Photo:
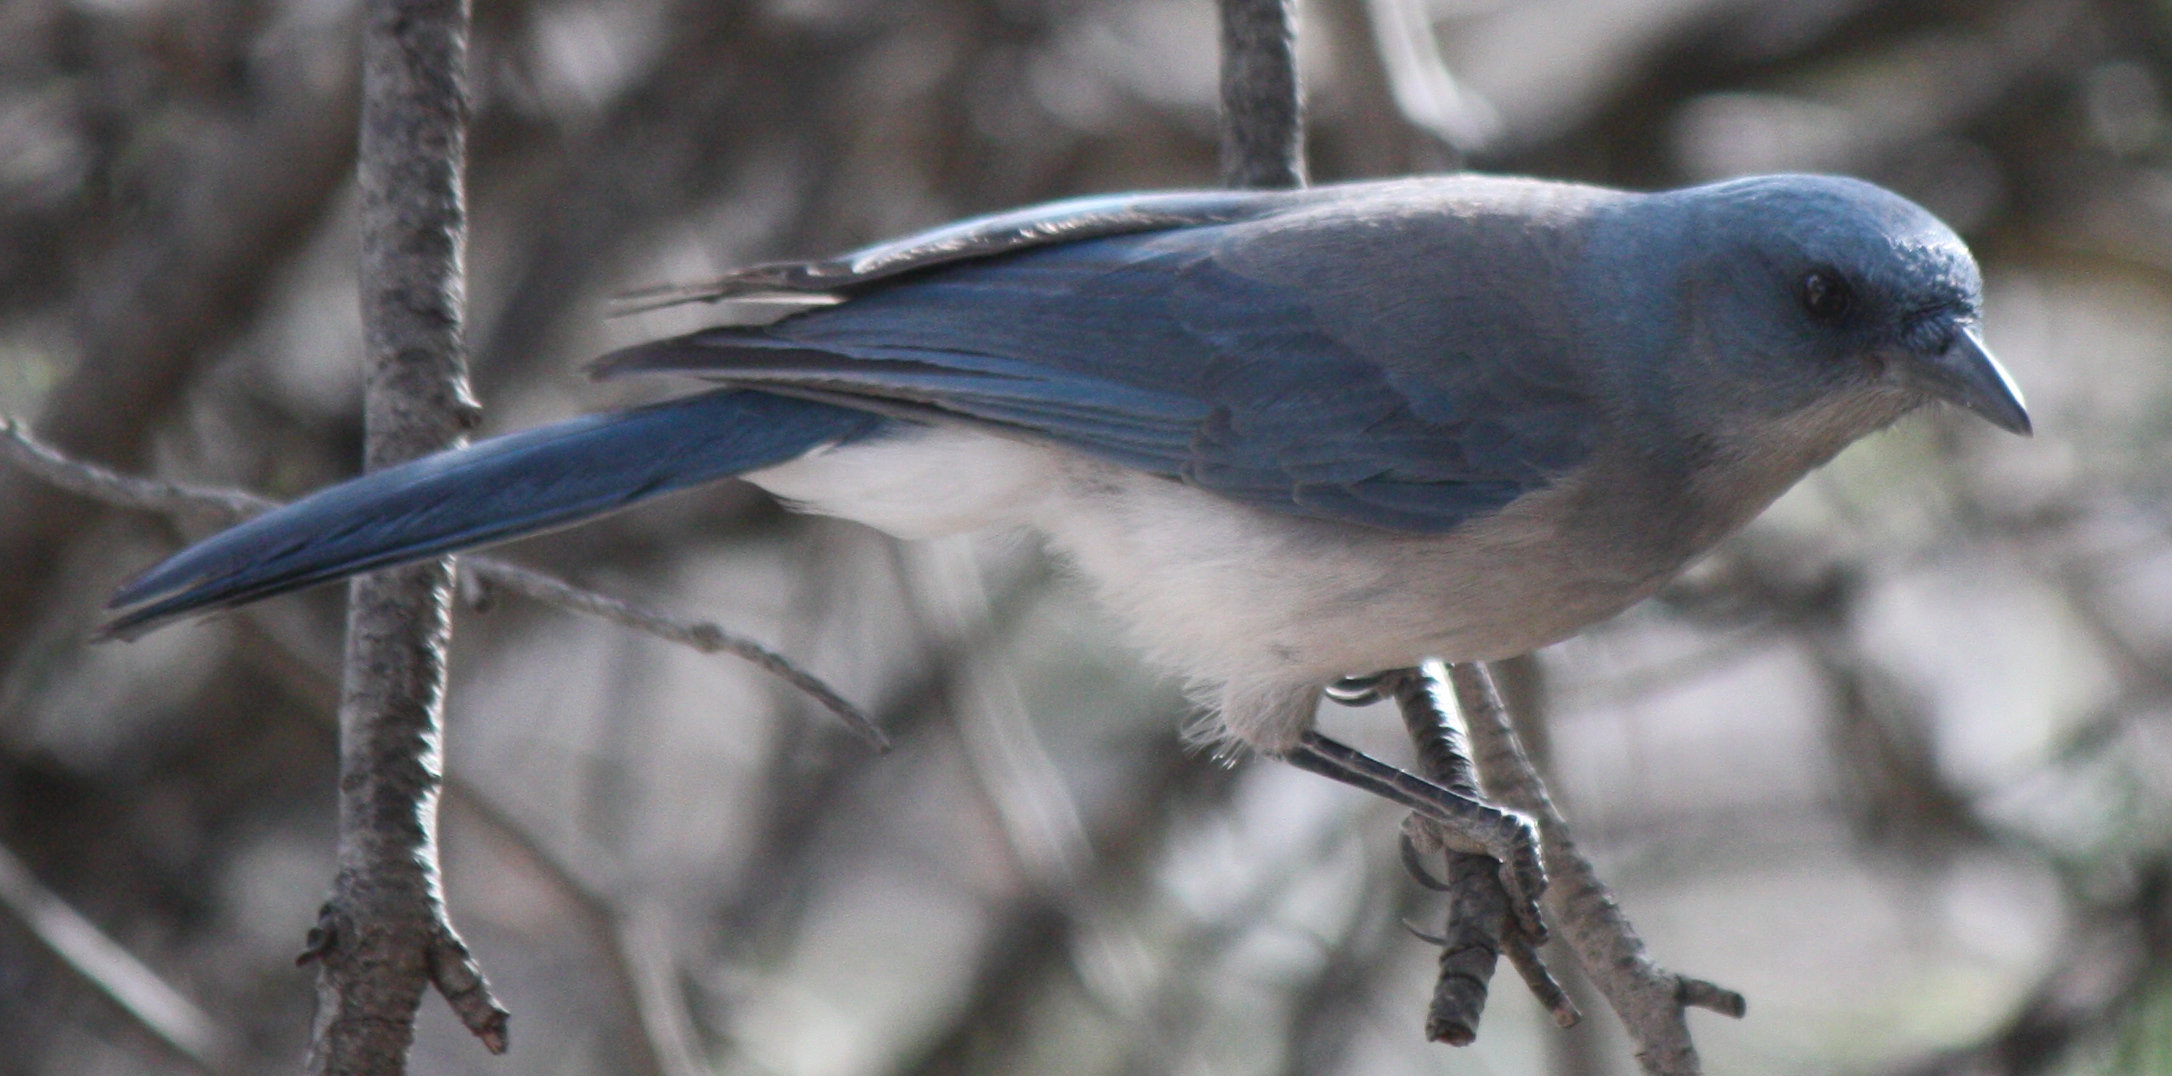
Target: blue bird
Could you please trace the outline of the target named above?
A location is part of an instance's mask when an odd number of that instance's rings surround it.
[[[2017,434],[2031,429],[2020,393],[1980,341],[1980,273],[1960,238],[1923,209],[1870,183],[1818,176],[1762,177],[1651,195],[1527,179],[1451,176],[1270,192],[1185,192],[1081,199],[975,220],[828,261],[755,267],[724,279],[707,298],[787,296],[836,300],[764,326],[719,328],[633,347],[598,361],[599,377],[673,373],[721,385],[702,395],[514,434],[349,481],[212,537],[154,568],[118,592],[117,634],[350,575],[581,521],[673,489],[738,475],[802,509],[857,520],[907,538],[1000,527],[1032,527],[1069,558],[1152,657],[1193,684],[1219,735],[1438,813],[1446,795],[1311,733],[1320,689],[1337,678],[1438,659],[1498,660],[1560,640],[1641,600],[1851,442],[1933,401],[1957,405]],[[1517,837],[1496,825],[1485,846],[1526,861]]]

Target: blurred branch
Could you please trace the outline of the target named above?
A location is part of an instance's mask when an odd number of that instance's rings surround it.
[[[1399,921],[1394,890],[1401,888],[1393,874],[1365,873],[1353,913],[1344,919],[1339,934],[1321,938],[1322,958],[1292,997],[1279,1072],[1284,1076],[1313,1076],[1336,1071],[1351,1051],[1351,1041],[1368,1029],[1361,1016],[1372,1007],[1371,990],[1379,978],[1378,971],[1402,946],[1407,920]],[[1300,877],[1310,865],[1295,868]]]
[[[2172,962],[2172,864],[2160,858],[2137,866],[2137,876],[2119,899],[2093,902],[2071,917],[2079,934],[2059,947],[2065,958],[2039,981],[2016,1011],[1980,1043],[1939,1055],[1899,1071],[1906,1076],[2031,1076],[2068,1070],[2062,1065],[2079,1046],[2106,1038],[2149,992],[2166,988],[2162,969]],[[2119,1065],[2119,1071],[2144,1071]]]
[[[1782,637],[1781,624],[1769,617],[1747,624],[1723,624],[1732,630],[1720,637],[1704,641],[1692,652],[1643,664],[1609,675],[1581,680],[1564,705],[1572,708],[1578,705],[1626,706],[1680,687],[1705,675],[1737,665]],[[1678,591],[1668,590],[1653,599],[1654,603],[1669,603]]]
[[[74,972],[113,1001],[127,1015],[196,1068],[208,1073],[223,1073],[233,1069],[236,1043],[216,1022],[37,880],[26,865],[5,847],[0,847],[0,905]]]
[[[1393,99],[1406,122],[1434,138],[1460,159],[1482,149],[1496,132],[1500,122],[1490,106],[1463,87],[1450,72],[1442,55],[1432,21],[1432,6],[1422,0],[1344,0],[1363,3],[1377,53]]]
[[[1302,186],[1306,182],[1301,82],[1296,55],[1297,16],[1295,0],[1218,0],[1221,22],[1221,169],[1223,185],[1236,188],[1282,188]]]
[[[124,466],[138,464],[165,414],[206,359],[245,325],[351,172],[355,103],[350,22],[335,18],[252,60],[245,96],[222,109],[240,117],[193,144],[162,183],[170,214],[151,215],[105,258],[83,270],[76,311],[79,353],[69,374],[47,395],[35,424],[41,435],[72,455],[91,455]],[[9,474],[0,476],[0,562],[10,567],[0,574],[0,671],[7,667],[69,577],[57,568],[67,547],[90,530],[95,508]]]
[[[707,621],[684,620],[637,606],[625,600],[576,586],[545,573],[492,558],[462,557],[460,562],[481,580],[544,603],[594,616],[705,653],[728,653],[746,660],[810,697],[839,718],[878,751],[888,751],[891,741],[873,719],[827,684],[778,653]]]
[[[808,695],[845,722],[878,750],[888,750],[888,739],[873,719],[826,683],[774,651],[708,621],[689,620],[646,609],[625,600],[575,585],[548,574],[488,556],[460,556],[459,565],[479,581],[558,608],[593,616],[705,653],[728,653],[752,663]],[[278,507],[276,501],[246,491],[175,483],[129,475],[69,457],[26,433],[14,420],[0,415],[0,458],[62,489],[112,506],[168,513],[205,509],[228,521],[237,521]]]
[[[596,275],[616,268],[618,257],[661,228],[685,228],[704,200],[733,185],[764,181],[763,170],[792,165],[814,147],[836,140],[852,115],[838,115],[835,103],[853,84],[844,74],[863,65],[862,53],[885,40],[883,20],[803,20],[782,18],[760,6],[679,0],[665,21],[672,28],[664,55],[562,154],[559,173],[529,209],[502,306],[491,318],[475,349],[477,377],[486,393],[517,380],[528,367],[552,354],[548,344],[570,313],[584,309],[575,299]],[[813,199],[806,191],[835,182],[818,167],[782,186],[776,196],[790,201],[783,214],[805,212]]]
[[[1092,856],[1077,805],[1032,722],[1016,678],[981,654],[959,648],[956,640],[988,635],[984,627],[991,619],[990,601],[969,539],[953,537],[912,551],[915,610],[943,650],[965,655],[950,687],[950,710],[965,750],[966,763],[998,824],[1019,871],[1029,884],[1062,899],[1091,867]]]
[[[1140,1011],[1144,989],[1122,954],[1144,951],[1145,945],[1129,921],[1099,913],[1083,892],[1096,869],[1094,850],[1069,783],[1034,726],[1016,677],[982,648],[965,649],[963,639],[992,637],[993,607],[970,539],[955,538],[925,544],[908,575],[917,590],[914,605],[943,651],[961,654],[948,693],[951,713],[976,790],[995,818],[1018,873],[1065,921],[1045,926],[1064,935],[1072,959],[1082,965],[1082,981],[1100,986],[1100,999],[1126,1014]],[[1020,919],[1018,929],[1038,932],[1035,915]]]
[[[1697,1007],[1739,1018],[1747,1009],[1741,994],[1661,968],[1648,957],[1642,941],[1591,863],[1577,850],[1566,823],[1522,749],[1490,675],[1481,663],[1458,663],[1447,670],[1472,737],[1478,767],[1490,797],[1537,820],[1542,851],[1551,880],[1544,899],[1584,973],[1604,995],[1636,1042],[1638,1059],[1645,1072],[1657,1076],[1692,1076],[1702,1069],[1686,1026],[1686,1008]]]
[[[1939,769],[1930,738],[1932,721],[1927,706],[1865,653],[1851,631],[1866,587],[1861,565],[1809,565],[1786,545],[1743,541],[1718,566],[1712,579],[1727,591],[1725,600],[1689,597],[1682,608],[1752,617],[1756,626],[1736,636],[1745,642],[1778,632],[1801,647],[1830,695],[1824,721],[1829,756],[1843,786],[1834,804],[1858,834],[1871,841],[1904,845],[1912,852],[1987,842],[1992,828],[1977,812],[1970,794],[1952,784]]]
[[[1230,952],[1269,923],[1272,911],[1310,878],[1317,865],[1378,816],[1369,811],[1377,802],[1353,797],[1345,802],[1357,805],[1318,830],[1314,839],[1278,849],[1279,859],[1261,866],[1258,881],[1204,921],[1195,919],[1171,936],[1159,938],[1151,950],[1153,975],[1135,1009],[1114,1014],[1132,1036],[1126,1056],[1105,1069],[1116,1073],[1175,1071],[1183,1038],[1200,1034],[1193,994],[1215,980],[1212,970],[1228,959]],[[894,1071],[919,1076],[975,1071],[1006,1071],[1006,1058],[988,1047],[1014,1044],[1021,1053],[1037,1048],[1029,1041],[1038,1025],[1019,1016],[1037,1000],[1030,988],[1059,967],[1091,927],[1063,914],[1048,894],[1032,893],[1007,903],[973,982],[973,1001],[925,1054]],[[1183,816],[1166,810],[1127,811],[1120,830],[1101,834],[1101,845],[1113,850],[1095,877],[1119,881],[1132,876],[1164,845]],[[1216,778],[1230,771],[1157,760],[1132,797],[1143,803],[1166,803],[1181,783]],[[1211,787],[1217,801],[1234,792],[1234,782],[1216,781]]]
[[[1335,0],[1307,7],[1321,38],[1334,48],[1330,64],[1335,75],[1310,104],[1308,155],[1313,174],[1341,180],[1446,172],[1461,168],[1465,154],[1406,111],[1405,70],[1391,69],[1401,58],[1388,55],[1399,29],[1380,25],[1383,14],[1373,0]],[[1429,12],[1419,11],[1416,21],[1423,24],[1427,40],[1415,43],[1439,53]],[[1427,6],[1421,3],[1403,4],[1404,9]],[[1400,17],[1401,10],[1386,14]]]

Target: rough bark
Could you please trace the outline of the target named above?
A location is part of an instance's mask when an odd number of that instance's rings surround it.
[[[1301,85],[1296,54],[1297,16],[1293,0],[1220,0],[1222,55],[1220,71],[1221,115],[1221,177],[1227,187],[1277,189],[1303,186],[1306,181]]]
[[[421,993],[434,984],[493,1053],[506,1049],[506,1017],[446,915],[437,861],[435,814],[443,778],[440,742],[452,589],[451,561],[441,560],[358,578],[351,586],[341,725],[339,873],[303,958],[319,963],[319,1005],[306,1068],[312,1075],[403,1072]],[[367,5],[364,32],[364,97],[359,148],[362,247],[361,298],[365,338],[367,467],[376,469],[458,445],[479,413],[468,391],[463,334],[465,215],[462,181],[465,159],[467,6],[463,0],[373,0]]]

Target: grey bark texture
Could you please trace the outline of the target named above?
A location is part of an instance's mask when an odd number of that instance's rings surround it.
[[[447,918],[437,863],[436,810],[443,779],[441,736],[452,584],[449,559],[358,578],[351,586],[342,706],[338,876],[303,958],[319,963],[318,1006],[306,1071],[340,1076],[403,1072],[422,991],[433,984],[492,1052],[504,1052],[507,1017]],[[359,169],[368,468],[387,466],[459,444],[479,414],[467,387],[464,318],[466,39],[469,15],[465,0],[370,0],[365,12]]]
[[[1446,882],[1434,882],[1420,860],[1420,845],[1441,846],[1421,825],[1406,833],[1406,849],[1413,873],[1429,886],[1448,893],[1449,907],[1443,931],[1435,940],[1441,947],[1434,997],[1426,1019],[1427,1039],[1463,1047],[1475,1041],[1498,957],[1505,956],[1559,1027],[1574,1026],[1582,1017],[1539,956],[1538,946],[1509,913],[1509,897],[1502,883],[1500,862],[1487,855],[1442,849],[1447,867]],[[1460,733],[1441,701],[1448,688],[1436,663],[1421,668],[1395,670],[1380,677],[1378,693],[1394,700],[1416,747],[1423,776],[1462,795],[1481,799],[1482,793]]]
[[[1452,665],[1449,676],[1468,726],[1478,771],[1491,800],[1533,818],[1539,828],[1541,849],[1551,881],[1543,902],[1580,967],[1613,1008],[1635,1042],[1641,1069],[1652,1076],[1695,1076],[1703,1070],[1685,1021],[1687,1008],[1698,1007],[1740,1019],[1747,1007],[1741,994],[1666,969],[1651,960],[1639,935],[1588,859],[1577,850],[1562,814],[1553,802],[1520,743],[1490,673],[1482,663]]]
[[[1297,17],[1294,0],[1218,0],[1222,31],[1220,168],[1223,185],[1234,188],[1288,188],[1304,186],[1306,179],[1301,83],[1296,54]]]

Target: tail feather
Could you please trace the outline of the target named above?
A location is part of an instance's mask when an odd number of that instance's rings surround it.
[[[881,417],[821,403],[744,390],[723,390],[628,411],[590,416],[499,438],[362,476],[246,522],[183,551],[124,586],[108,605],[125,611],[104,627],[106,635],[131,636],[188,613],[226,608],[323,582],[585,521],[656,495],[784,462],[820,446],[861,438],[885,423]]]

